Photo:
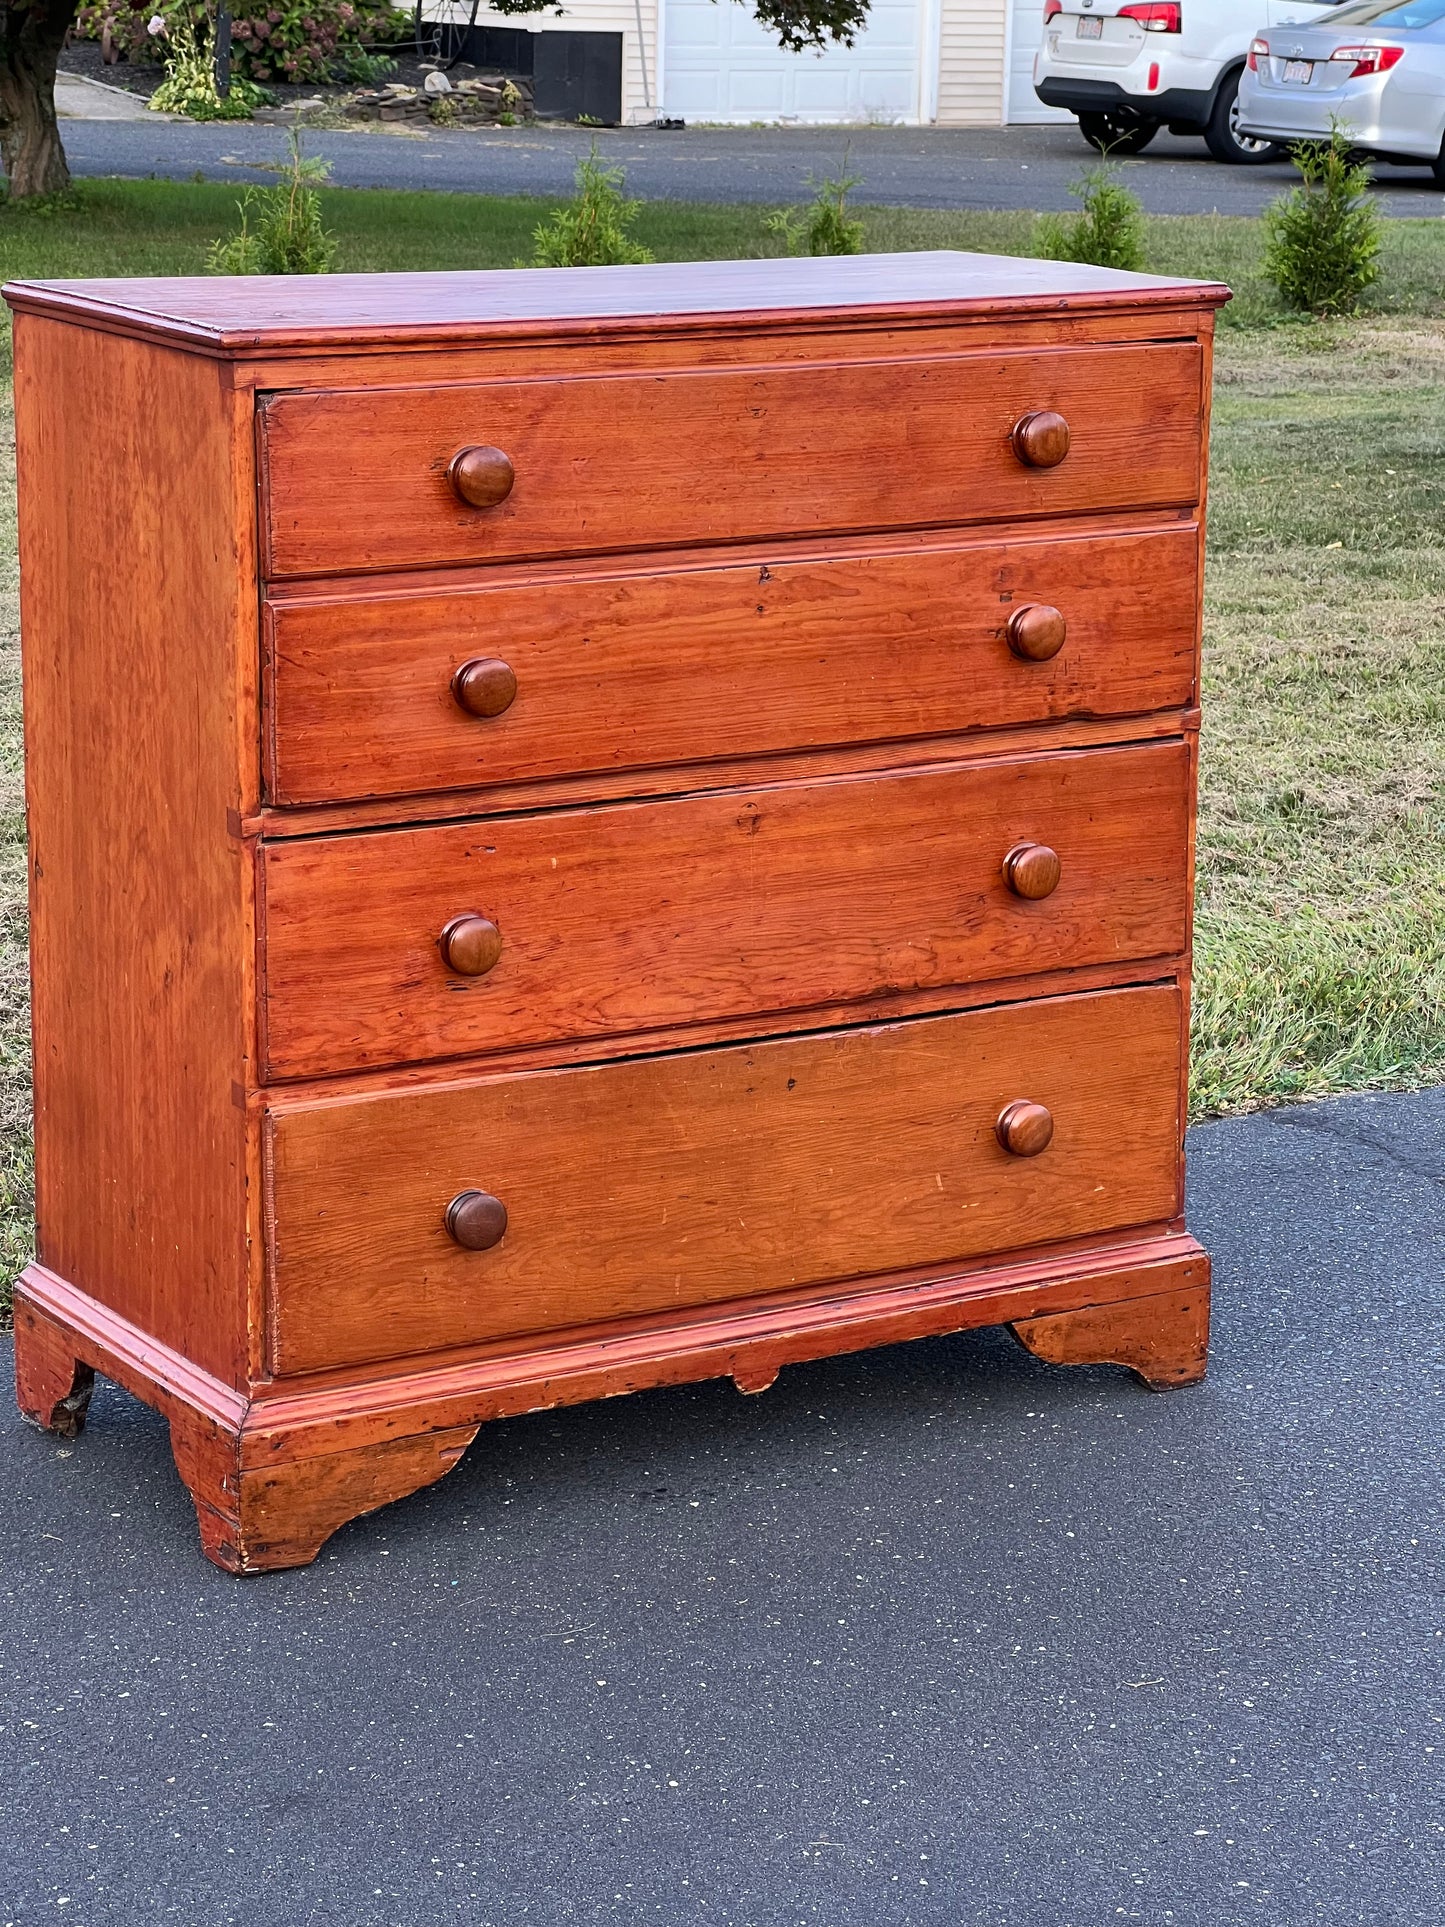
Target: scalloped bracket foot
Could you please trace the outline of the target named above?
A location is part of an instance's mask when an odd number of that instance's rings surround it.
[[[203,1551],[216,1564],[235,1574],[251,1574],[309,1565],[332,1534],[349,1521],[405,1497],[439,1480],[458,1463],[480,1426],[472,1425],[370,1444],[341,1452],[266,1463],[242,1463],[242,1441],[201,1418],[176,1412],[170,1421],[176,1466],[195,1501]]]
[[[1209,1327],[1210,1291],[1207,1283],[1185,1289],[1021,1321],[1008,1327],[1016,1339],[1034,1356],[1057,1365],[1114,1364],[1127,1367],[1151,1390],[1162,1392],[1199,1382],[1206,1374]]]
[[[68,1440],[77,1437],[84,1426],[96,1376],[92,1368],[76,1357],[74,1343],[64,1329],[24,1299],[17,1299],[15,1307],[15,1362],[17,1402],[24,1418],[42,1428]]]

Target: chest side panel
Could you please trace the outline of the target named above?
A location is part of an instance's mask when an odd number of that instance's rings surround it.
[[[247,1211],[256,1189],[242,1092],[250,1055],[251,873],[236,826],[256,787],[256,631],[249,409],[233,399],[215,363],[23,315],[16,324],[16,388],[31,904],[39,1261],[108,1307],[232,1383],[244,1374],[249,1262]]]

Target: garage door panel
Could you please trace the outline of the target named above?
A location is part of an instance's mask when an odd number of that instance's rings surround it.
[[[785,53],[748,10],[730,0],[666,0],[664,112],[683,118],[728,120],[793,119],[823,123],[877,117],[911,121],[917,119],[920,0],[885,0],[872,10],[867,27],[852,48],[832,47],[822,55]]]

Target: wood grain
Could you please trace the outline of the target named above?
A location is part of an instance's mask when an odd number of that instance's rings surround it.
[[[1076,1309],[1015,1323],[1010,1328],[1028,1351],[1053,1364],[1114,1364],[1129,1367],[1151,1390],[1162,1391],[1199,1382],[1206,1374],[1210,1307],[1208,1262],[1200,1267],[1203,1276],[1187,1288],[1140,1299]]]
[[[528,274],[37,284],[14,288],[34,947],[39,1251],[16,1289],[17,1393],[30,1418],[73,1437],[99,1372],[163,1412],[210,1558],[236,1572],[304,1564],[339,1524],[442,1475],[485,1419],[718,1374],[757,1392],[793,1361],[1000,1321],[1042,1358],[1123,1362],[1160,1387],[1203,1370],[1208,1262],[1183,1231],[1181,1153],[1201,527],[1212,288],[1037,261],[915,256]]]
[[[768,535],[956,525],[1008,516],[1193,504],[1199,496],[1203,356],[1194,343],[818,366],[482,383],[448,388],[270,395],[260,401],[265,573],[287,577],[628,549],[744,539]],[[459,449],[475,443],[504,447],[517,479],[505,502],[481,512],[458,503],[447,470]],[[1070,420],[1070,454],[1056,469],[1025,468],[1013,454],[1009,435],[1020,416],[1041,408],[1058,410]]]
[[[643,804],[264,845],[265,1065],[271,1079],[296,1078],[523,1045],[774,1011],[1127,958],[1173,955],[1184,940],[1188,754],[1180,742],[688,797]],[[1059,887],[1039,902],[1014,894],[1004,863],[1018,843],[1046,837],[1061,866]],[[497,939],[486,975],[463,979],[448,965],[439,940],[458,917],[484,921]]]
[[[296,1108],[271,1119],[272,1364],[280,1372],[308,1370],[653,1311],[747,1297],[1159,1220],[1177,1207],[1179,995],[1161,988],[1071,998],[865,1030],[461,1084],[438,1090]],[[505,1240],[488,1253],[459,1251],[442,1223],[448,1200],[470,1186],[495,1194],[509,1214]],[[1056,1122],[1052,1145],[1038,1158],[1009,1158],[993,1134],[1000,1109],[1019,1096],[1047,1105]]]
[[[921,322],[934,313],[1043,314],[1057,325],[1072,313],[1130,314],[1149,307],[1214,306],[1230,298],[1224,286],[1022,258],[926,251],[882,256],[708,262],[597,269],[346,275],[272,280],[262,293],[252,282],[196,277],[10,283],[4,293],[12,308],[190,345],[201,352],[239,357],[291,349],[339,348],[353,356],[365,347],[499,341],[541,333],[606,334],[611,323],[656,334],[716,328],[722,318],[731,332],[780,328],[831,310],[861,316],[871,309]]]
[[[257,716],[249,436],[216,367],[197,358],[23,316],[16,328],[16,392],[35,1066],[37,1246],[42,1262],[234,1383],[247,1372],[249,1158],[246,1114],[232,1096],[250,1061],[250,858],[227,822],[255,804]]]
[[[1065,718],[1134,715],[1183,703],[1192,695],[1199,568],[1195,532],[1187,526],[1139,533],[923,543],[905,551],[693,561],[527,582],[500,572],[457,586],[427,582],[401,594],[363,594],[336,584],[266,609],[268,795],[279,802],[306,804],[853,743],[868,743]],[[501,656],[517,681],[515,701],[487,720],[466,714],[452,694],[452,677],[467,662]],[[1067,618],[1068,639],[1050,661],[1023,662],[1010,649],[1010,615],[1027,604],[1056,604]]]
[[[14,1355],[17,1404],[22,1415],[32,1423],[61,1437],[74,1438],[83,1430],[94,1385],[95,1371],[82,1361],[69,1330],[22,1297],[14,1308]]]
[[[340,1526],[435,1483],[455,1467],[477,1433],[477,1425],[417,1433],[340,1452],[248,1468],[234,1464],[235,1444],[202,1429],[199,1438],[185,1420],[172,1418],[173,1449],[178,1468],[195,1501],[203,1551],[215,1564],[240,1576],[309,1565]]]
[[[424,333],[343,353],[325,341],[226,357],[236,386],[259,394],[311,389],[333,391],[460,383],[513,376],[530,381],[570,375],[744,366],[876,361],[881,358],[915,358],[999,348],[1013,352],[1201,340],[1210,332],[1213,314],[1178,298],[1130,309],[1063,304],[1047,315],[1038,305],[993,311],[944,305],[926,314],[879,310],[833,314],[804,311],[728,321],[615,319],[571,329],[564,323],[535,323],[491,333],[483,326],[430,341]]]

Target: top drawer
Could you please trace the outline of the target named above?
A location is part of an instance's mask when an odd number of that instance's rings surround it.
[[[1203,355],[1195,343],[1034,351],[873,362],[497,381],[450,386],[269,395],[260,404],[264,568],[274,578],[729,541],[762,535],[844,533],[1106,509],[1193,504],[1200,495]],[[470,447],[502,452],[510,466],[511,492],[486,508],[463,503],[448,476],[453,459]],[[1054,466],[1034,466],[1015,450],[1015,425],[1043,410],[1065,417],[1068,451]]]

